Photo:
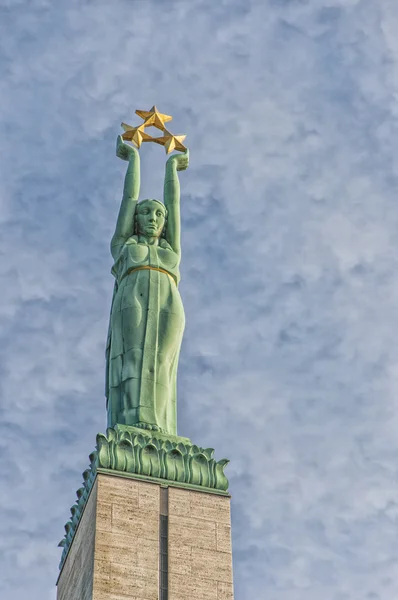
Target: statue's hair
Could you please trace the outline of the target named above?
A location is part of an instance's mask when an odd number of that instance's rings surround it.
[[[164,211],[165,215],[165,222],[162,230],[161,237],[165,238],[166,236],[166,228],[167,224],[168,212],[166,206],[160,201],[156,199],[148,198],[141,201],[137,204],[137,206],[134,217],[134,222],[133,231],[134,235],[138,235],[138,225],[137,218],[138,208],[143,204],[150,201],[156,202],[161,205]]]

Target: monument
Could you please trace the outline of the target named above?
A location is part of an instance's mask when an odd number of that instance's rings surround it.
[[[190,439],[177,435],[177,369],[185,322],[184,308],[179,291],[181,250],[180,187],[178,173],[189,167],[189,151],[183,144],[185,136],[174,136],[165,126],[173,117],[159,113],[155,106],[149,111],[135,111],[145,122],[135,127],[122,123],[124,133],[118,137],[116,155],[128,163],[121,204],[111,245],[113,263],[112,272],[115,279],[106,349],[106,373],[107,433],[97,435],[96,450],[90,454],[90,466],[83,474],[84,482],[71,509],[71,519],[66,523],[57,589],[57,600],[233,600],[230,499],[224,468],[229,461],[213,459],[214,449],[197,447]],[[140,156],[138,150],[143,142],[154,142],[164,146],[167,154],[177,150],[166,161],[163,202],[152,198],[139,201],[140,181]],[[146,131],[149,126],[163,131],[163,136],[154,137]]]

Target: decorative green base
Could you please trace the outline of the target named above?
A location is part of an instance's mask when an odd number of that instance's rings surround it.
[[[224,467],[229,461],[225,459],[217,462],[212,458],[214,450],[210,448],[204,449],[192,444],[189,439],[136,428],[127,426],[116,425],[115,429],[107,429],[107,436],[101,434],[97,435],[97,441],[98,467],[159,478],[182,483],[187,483],[226,491],[228,487],[228,481],[224,473]]]
[[[224,473],[224,468],[229,462],[226,458],[216,462],[213,456],[214,450],[210,448],[204,449],[192,444],[188,438],[181,437],[124,425],[116,425],[115,429],[108,429],[106,436],[98,433],[96,451],[90,454],[90,468],[83,473],[84,486],[77,491],[78,502],[71,508],[72,518],[65,525],[66,536],[59,544],[63,549],[60,565],[60,570],[64,563],[93,484],[98,471],[118,472],[123,476],[127,476],[156,481],[162,483],[222,494],[227,494],[228,480]]]

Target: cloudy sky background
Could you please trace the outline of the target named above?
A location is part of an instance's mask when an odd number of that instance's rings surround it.
[[[105,432],[105,403],[103,395],[104,349],[112,288],[110,242],[121,195],[126,164],[115,157],[115,140],[122,120],[138,124],[133,110],[156,106],[173,117],[172,132],[187,133],[192,167],[181,175],[183,232],[182,294],[188,319],[179,369],[179,433],[231,460],[228,470],[233,501],[233,540],[236,600],[390,600],[398,595],[398,218],[397,195],[398,167],[398,7],[395,0],[114,0],[0,0],[0,251],[0,375],[0,597],[5,600],[54,600],[63,529],[98,431]],[[162,147],[148,144],[142,148],[142,196],[161,196],[165,157]]]

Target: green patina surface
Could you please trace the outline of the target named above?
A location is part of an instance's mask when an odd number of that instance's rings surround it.
[[[137,149],[125,143],[119,135],[116,154],[129,163],[125,179],[123,195],[115,230],[111,243],[111,251],[114,261],[112,269],[115,281],[106,351],[107,362],[106,373],[106,390],[109,428],[118,424],[133,425],[174,435],[177,435],[177,407],[176,386],[178,362],[185,323],[184,309],[178,289],[181,254],[180,233],[180,189],[178,173],[188,167],[188,152],[170,157],[166,164],[164,184],[164,203],[151,199],[138,202],[140,186],[140,157]]]
[[[114,429],[109,427],[106,435],[98,434],[96,450],[90,456],[90,466],[83,474],[84,484],[77,492],[77,502],[71,507],[71,518],[65,525],[65,536],[59,545],[64,547],[59,568],[63,566],[97,473],[102,472],[128,477],[150,480],[155,482],[212,493],[227,494],[228,480],[223,471],[229,461],[225,458],[217,462],[213,457],[214,450],[210,448],[204,449],[192,444],[188,438],[177,436],[170,436],[157,432],[144,430],[134,427],[117,425]]]
[[[134,427],[124,427],[116,426],[115,429],[108,429],[106,436],[101,434],[97,435],[97,451],[98,467],[114,470],[200,486],[226,491],[228,487],[228,481],[224,473],[224,467],[230,462],[226,459],[216,462],[213,456],[214,450],[210,448],[204,449],[192,444],[188,438],[162,435],[157,432],[146,432]]]

